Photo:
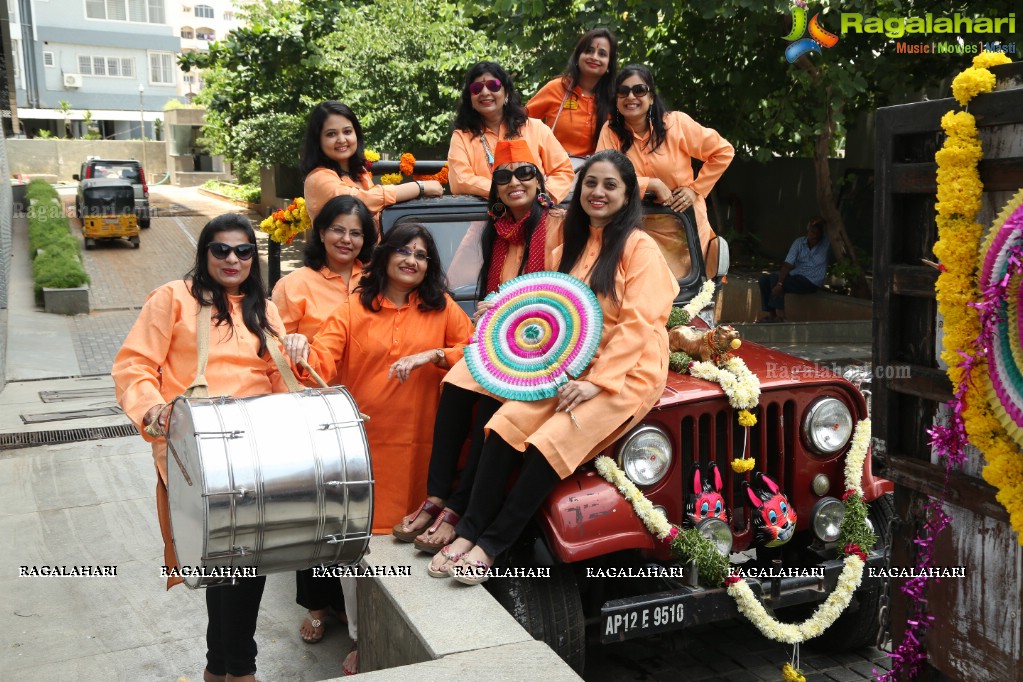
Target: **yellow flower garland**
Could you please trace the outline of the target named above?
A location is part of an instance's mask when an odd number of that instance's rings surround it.
[[[939,239],[933,250],[944,267],[936,285],[938,309],[944,320],[944,348],[942,358],[948,366],[947,373],[957,391],[962,381],[961,352],[971,353],[970,347],[981,331],[979,312],[968,304],[981,298],[977,280],[982,229],[975,219],[980,209],[983,190],[977,166],[983,154],[974,117],[966,112],[948,112],[941,120],[947,135],[945,144],[935,157],[938,165],[937,222]],[[977,357],[972,376],[974,381],[966,387],[964,422],[969,441],[982,452],[987,463],[983,470],[983,478],[998,489],[997,499],[1009,512],[1011,525],[1017,533],[1017,541],[1023,544],[1023,455],[1000,423],[987,399],[990,388],[986,361]],[[973,59],[973,66],[963,71],[953,82],[953,94],[962,106],[976,95],[993,89],[996,80],[987,67],[1011,62],[1004,54],[984,52]],[[998,224],[1005,220],[1015,207],[1009,205],[1003,211]]]

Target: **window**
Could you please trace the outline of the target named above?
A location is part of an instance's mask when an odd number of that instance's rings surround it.
[[[198,18],[215,18],[214,10],[211,6],[205,5],[195,5],[194,10],[195,16]]]
[[[126,57],[114,57],[90,55],[79,55],[77,60],[79,73],[86,75],[126,78],[135,78],[134,62],[132,58]]]
[[[12,65],[13,78],[17,81],[19,74],[19,64],[21,56],[19,49],[19,41],[12,39],[11,43],[12,47],[12,54],[13,58],[10,62]],[[47,53],[44,52],[44,61]],[[48,66],[52,66],[52,64],[45,64]],[[52,53],[48,53],[50,54],[52,59]]]
[[[165,23],[165,12],[164,8],[165,0],[86,0],[86,17],[92,19],[135,22],[140,23]]]
[[[228,21],[229,22],[234,20],[234,15],[232,11],[226,11],[223,13],[223,17],[224,21]]]
[[[55,67],[55,62],[54,53],[51,51],[43,51],[43,58],[44,66],[49,67]],[[15,55],[18,52],[15,50]]]
[[[180,34],[181,39],[194,39],[194,33],[191,27],[182,27]]]
[[[149,52],[149,67],[150,71],[149,78],[150,82],[154,84],[161,84],[174,85],[175,81],[174,62],[173,61],[174,55],[170,53],[154,52]]]
[[[195,35],[196,39],[201,40],[212,41],[216,40],[215,33],[213,29],[207,28],[197,28],[195,31]]]

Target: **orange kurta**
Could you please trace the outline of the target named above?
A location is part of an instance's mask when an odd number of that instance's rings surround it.
[[[734,148],[713,129],[702,127],[684,112],[675,111],[665,114],[666,138],[655,152],[649,152],[650,135],[634,136],[632,145],[626,153],[634,165],[638,176],[640,195],[646,194],[650,178],[658,178],[671,190],[681,187],[689,187],[697,193],[694,209],[702,250],[706,255],[708,245],[714,234],[708,219],[705,198],[734,158]],[[621,150],[621,141],[608,124],[602,128],[596,151],[608,149]],[[694,177],[692,158],[703,161],[698,177]]]
[[[387,376],[391,365],[402,357],[443,347],[449,365],[459,359],[472,331],[471,321],[449,296],[445,310],[425,312],[418,310],[418,296],[413,292],[407,305],[399,308],[383,297],[378,298],[382,310],[374,312],[364,307],[358,297],[353,297],[332,312],[312,342],[308,363],[329,383],[342,383],[351,391],[361,411],[371,417],[365,424],[374,478],[373,533],[387,533],[426,496],[426,482],[441,380],[446,371],[431,363],[413,370],[405,384]]]
[[[318,331],[331,312],[348,299],[349,291],[357,286],[362,273],[362,264],[358,261],[354,261],[348,285],[342,277],[326,267],[316,270],[304,266],[292,272],[277,282],[273,290],[272,300],[276,304],[286,333],[300,333],[311,339]]]
[[[583,157],[592,155],[595,149],[594,136],[597,126],[597,104],[594,96],[583,94],[581,88],[577,85],[566,98],[566,87],[561,76],[547,83],[528,102],[526,106],[530,117],[542,120],[553,132],[568,154]]]
[[[167,446],[165,438],[153,439],[142,432],[142,420],[147,411],[155,405],[169,402],[183,393],[195,378],[197,366],[196,333],[198,305],[184,282],[179,280],[165,285],[151,293],[117,355],[112,370],[118,403],[147,440],[152,441],[154,461],[158,472],[157,500],[161,529],[165,544],[165,566],[177,565],[171,540],[167,498]],[[259,341],[244,325],[241,308],[242,296],[229,296],[233,329],[211,321],[208,360],[206,374],[209,395],[254,396],[287,390],[270,356],[257,357]],[[274,303],[267,301],[267,320],[275,330],[282,330],[283,326]],[[181,579],[168,579],[168,587]]]
[[[397,198],[394,186],[377,185],[373,183],[371,172],[364,172],[356,182],[348,175],[340,176],[334,171],[325,167],[318,167],[310,172],[305,178],[303,192],[306,203],[306,209],[312,221],[329,200],[337,196],[348,195],[358,197],[375,217],[384,207],[394,204]]]
[[[506,401],[486,426],[521,452],[530,444],[538,448],[561,478],[566,478],[581,464],[592,458],[645,415],[661,396],[666,382],[668,363],[668,339],[665,327],[672,302],[680,289],[655,242],[642,231],[636,230],[629,237],[616,273],[615,286],[620,302],[616,304],[609,297],[597,296],[604,314],[602,337],[595,357],[580,379],[592,382],[604,390],[572,410],[579,426],[574,424],[567,413],[555,412],[558,398],[532,402]],[[602,229],[592,227],[587,245],[571,274],[587,282],[600,250]]]
[[[486,154],[478,134],[456,129],[452,136],[448,153],[449,181],[452,194],[468,194],[488,198],[492,182],[492,172],[487,161]],[[574,174],[569,156],[548,127],[538,120],[530,118],[520,129],[520,137],[525,140],[545,177],[547,191],[556,202],[561,201],[570,193],[574,179]],[[485,133],[491,151],[495,150],[498,139],[508,139],[506,126],[502,122],[499,135],[488,129]]]

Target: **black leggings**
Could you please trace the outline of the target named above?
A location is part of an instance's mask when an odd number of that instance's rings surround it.
[[[448,383],[443,383],[435,423],[426,494],[446,500],[445,506],[461,515],[468,505],[469,499],[484,443],[484,426],[502,404],[495,399]],[[471,429],[472,433],[469,454],[456,490],[452,489],[463,444]],[[475,422],[472,417],[472,408],[477,405]]]
[[[486,441],[477,471],[468,507],[456,529],[458,535],[479,545],[486,553],[496,557],[506,551],[518,538],[539,507],[560,480],[559,476],[540,452],[532,445],[523,453],[518,452],[493,431]],[[510,490],[505,494],[510,476],[520,463],[521,467],[520,475]]]
[[[214,675],[244,676],[256,673],[257,646],[254,637],[259,607],[266,580],[265,575],[252,578],[241,578],[233,585],[206,587],[206,597],[208,617],[207,642],[207,670]]]
[[[303,607],[311,611],[333,608],[336,614],[344,613],[344,604],[339,579],[332,577],[313,577],[313,568],[296,571],[296,602]]]

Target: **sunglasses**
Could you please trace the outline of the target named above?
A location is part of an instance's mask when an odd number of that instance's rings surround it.
[[[233,252],[240,261],[249,261],[256,254],[256,245],[249,243],[232,246],[218,242],[211,242],[208,247],[209,252],[216,260],[225,260]]]
[[[429,260],[429,257],[426,251],[420,250],[413,250],[406,247],[400,247],[393,250],[399,255],[406,258],[411,257],[420,262],[425,262]]]
[[[532,180],[536,177],[537,171],[536,167],[530,164],[517,167],[514,170],[502,169],[494,171],[493,176],[493,181],[498,185],[505,185],[510,183],[513,176],[520,181],[524,182]]]
[[[496,79],[491,79],[484,81],[475,81],[469,84],[468,88],[470,93],[475,96],[480,94],[485,86],[491,93],[498,93],[502,88],[502,84],[500,80]]]
[[[619,98],[623,98],[628,97],[630,93],[637,98],[642,97],[651,92],[651,88],[644,84],[637,84],[632,86],[622,85],[618,87],[616,93]]]

